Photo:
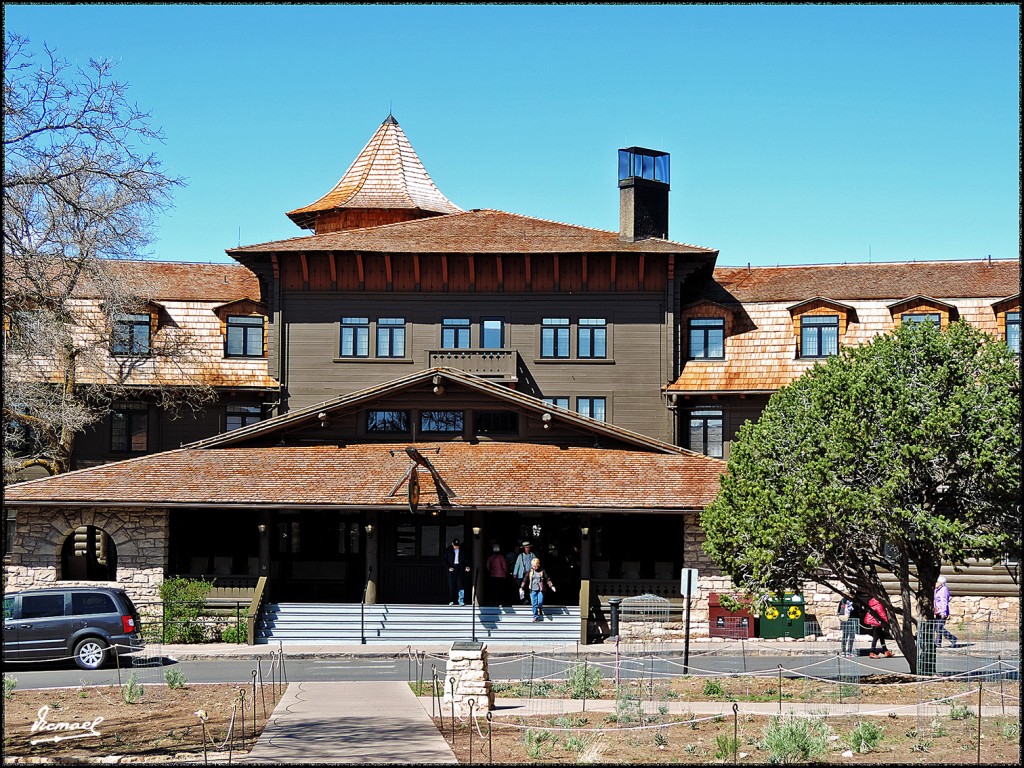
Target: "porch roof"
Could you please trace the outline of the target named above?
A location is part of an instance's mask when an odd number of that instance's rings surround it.
[[[405,479],[412,465],[404,442],[280,447],[198,449],[185,448],[8,486],[4,503],[17,506],[199,506],[381,508],[404,508],[407,504]],[[446,442],[415,444],[453,491],[452,508],[516,508],[644,511],[704,508],[714,499],[726,462],[690,453],[667,453],[638,449],[515,442]],[[427,470],[418,467],[422,508],[438,503],[433,482]]]

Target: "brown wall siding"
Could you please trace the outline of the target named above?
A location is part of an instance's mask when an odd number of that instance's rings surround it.
[[[679,397],[676,402],[678,419],[678,444],[689,449],[688,412],[695,409],[721,409],[723,416],[723,458],[727,460],[730,455],[731,444],[735,439],[739,430],[746,421],[757,421],[768,402],[769,395],[751,395],[746,397],[730,396],[714,399],[710,397]]]
[[[670,363],[664,360],[664,303],[660,294],[607,295],[596,305],[593,296],[518,294],[461,295],[411,294],[403,296],[398,310],[394,295],[344,294],[315,294],[302,292],[287,294],[284,300],[288,325],[287,385],[291,410],[400,377],[428,366],[428,350],[441,349],[440,327],[444,317],[468,317],[472,323],[471,348],[480,347],[480,318],[500,316],[506,320],[506,347],[515,348],[543,396],[607,396],[611,422],[661,439],[672,440],[671,419],[659,392],[671,376]],[[602,317],[609,321],[609,362],[540,361],[540,323],[544,317],[569,317],[574,324],[580,317]],[[340,352],[340,317],[345,316],[388,317],[405,316],[408,359],[399,361],[336,361]],[[519,390],[529,391],[529,382],[521,382]],[[572,347],[575,355],[575,325],[572,334]]]

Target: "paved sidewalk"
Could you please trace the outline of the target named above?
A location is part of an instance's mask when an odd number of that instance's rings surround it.
[[[405,682],[365,682],[319,683],[291,683],[271,716],[260,738],[243,762],[249,764],[371,763],[430,764],[453,764],[458,762],[447,742],[434,725],[430,715]]]

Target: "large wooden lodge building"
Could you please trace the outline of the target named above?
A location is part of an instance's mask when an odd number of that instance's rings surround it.
[[[154,275],[152,300],[181,308],[181,320],[205,327],[214,369],[247,373],[220,380],[221,399],[197,419],[167,421],[152,405],[124,404],[128,417],[115,418],[79,440],[72,473],[7,486],[5,562],[8,589],[63,580],[116,580],[146,602],[166,575],[215,577],[221,583],[249,584],[262,577],[276,600],[413,603],[446,603],[443,550],[453,537],[470,543],[473,562],[481,566],[494,543],[504,552],[529,539],[559,585],[558,597],[587,611],[612,595],[678,595],[680,568],[698,567],[704,592],[730,587],[700,549],[699,514],[715,495],[731,441],[744,421],[757,418],[772,393],[827,356],[911,320],[969,321],[1020,351],[1020,264],[1019,259],[765,267],[717,267],[718,251],[668,239],[669,157],[640,147],[619,150],[620,229],[603,231],[488,209],[460,210],[436,188],[394,117],[389,115],[331,191],[286,215],[311,234],[228,250],[237,265],[136,264]],[[1010,558],[948,574],[957,610],[966,618],[994,608],[1013,621],[1019,614],[1019,562]],[[106,562],[81,569],[68,542],[84,525],[102,546]],[[835,614],[833,595],[821,589],[822,615]],[[134,434],[142,439],[123,440],[123,418],[134,418]]]

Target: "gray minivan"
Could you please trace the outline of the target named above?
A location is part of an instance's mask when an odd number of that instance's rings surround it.
[[[81,669],[99,669],[110,659],[112,650],[120,655],[140,650],[144,645],[140,635],[141,621],[135,606],[123,589],[103,587],[57,587],[34,589],[4,595],[3,611],[4,619],[3,658],[5,662],[14,662],[73,659]]]

